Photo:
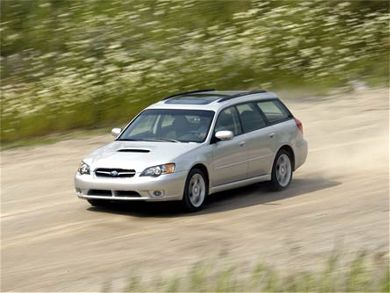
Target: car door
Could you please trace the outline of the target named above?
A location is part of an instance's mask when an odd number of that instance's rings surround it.
[[[243,131],[242,140],[245,144],[245,148],[248,164],[248,169],[247,174],[249,178],[265,175],[270,173],[270,165],[272,165],[274,144],[274,134],[270,128],[267,125],[265,118],[255,103],[249,102],[247,103],[239,104],[237,107]]]
[[[233,139],[226,141],[220,141],[213,143],[212,149],[213,149],[213,167],[212,185],[213,187],[239,181],[247,178],[247,163],[246,146],[242,139],[242,131],[237,111],[235,107],[230,107],[221,111],[217,119],[214,132],[225,130],[231,130],[234,134]]]
[[[291,144],[294,139],[296,132],[296,124],[294,120],[292,120],[293,116],[283,104],[279,100],[275,99],[260,101],[256,102],[257,107],[258,106],[269,126],[267,127],[268,135],[272,136],[272,143],[273,151],[274,157],[280,146],[286,144]],[[272,169],[273,159],[269,163],[269,169]]]

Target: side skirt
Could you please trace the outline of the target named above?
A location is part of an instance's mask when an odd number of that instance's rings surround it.
[[[261,175],[263,176],[254,177],[252,178],[239,181],[226,184],[213,187],[210,188],[209,194],[211,194],[227,190],[241,187],[249,185],[260,182],[266,181],[270,181],[271,179],[271,175]]]

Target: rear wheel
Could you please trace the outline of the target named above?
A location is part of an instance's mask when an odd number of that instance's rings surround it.
[[[291,154],[285,150],[281,149],[277,154],[273,166],[272,170],[272,174],[270,184],[271,189],[276,190],[282,190],[288,187],[292,179],[292,165]]]
[[[201,209],[208,194],[208,184],[205,175],[202,170],[198,169],[192,169],[187,177],[182,203],[185,209],[189,211],[196,211]]]

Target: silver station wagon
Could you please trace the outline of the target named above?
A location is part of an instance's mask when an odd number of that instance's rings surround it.
[[[114,128],[111,133],[115,136],[115,141],[94,151],[82,161],[75,177],[75,187],[78,198],[87,199],[92,206],[102,205],[109,201],[162,201],[179,200],[188,211],[201,210],[207,197],[214,193],[267,180],[273,190],[282,190],[290,184],[293,172],[304,163],[307,155],[307,143],[304,139],[302,124],[273,93],[260,90],[256,91],[231,91],[199,90],[172,95],[148,107],[132,120],[124,129]]]

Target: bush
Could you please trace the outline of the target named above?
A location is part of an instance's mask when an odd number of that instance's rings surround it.
[[[326,87],[341,85],[351,80],[374,79],[386,80],[388,75],[389,17],[387,4],[349,1],[340,2],[326,1],[193,1],[167,0],[144,1],[51,1],[47,0],[21,1],[1,1],[1,65],[2,75],[1,96],[2,142],[68,129],[105,126],[114,122],[124,123],[140,109],[169,93],[191,89],[215,87],[219,89],[264,87],[271,88],[312,85]]]

